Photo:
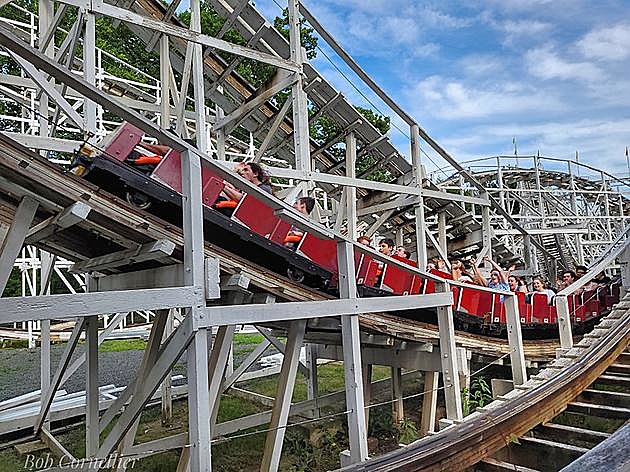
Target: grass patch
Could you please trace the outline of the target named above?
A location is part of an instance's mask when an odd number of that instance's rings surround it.
[[[287,428],[281,461],[280,470],[321,472],[339,467],[339,452],[347,447],[347,430],[344,414],[337,418],[305,426]],[[228,472],[234,471],[253,472],[259,470],[268,426],[267,424],[236,433],[212,444],[212,471]],[[135,443],[142,443],[184,432],[188,429],[188,406],[186,401],[174,401],[173,406],[173,417],[170,427],[161,424],[161,410],[159,406],[145,409],[142,413]],[[218,414],[218,424],[263,411],[269,408],[233,395],[227,394],[222,396]],[[139,472],[171,472],[176,470],[181,450],[176,449],[145,458],[135,463],[133,470]],[[335,362],[318,367],[319,390],[321,395],[344,389],[344,364]],[[391,423],[391,408],[386,406],[372,411],[370,417],[371,429],[382,437],[381,444],[394,447],[398,443],[392,438],[396,434],[395,427]],[[81,426],[57,437],[75,457],[84,457],[85,426]],[[25,456],[20,456],[13,448],[0,452],[0,472],[24,471]],[[278,376],[246,382],[245,388],[255,391],[264,395],[275,396],[277,388]],[[295,386],[294,401],[306,400],[306,379],[299,373]],[[106,342],[111,350],[143,349],[145,344],[139,345],[129,341]],[[373,382],[390,376],[390,367],[373,366]],[[410,382],[404,390],[417,388],[417,383]],[[330,407],[331,411],[341,412],[339,404]],[[101,435],[102,441],[111,429],[111,425]],[[244,335],[248,341],[253,339],[251,335]],[[44,456],[49,451],[41,451]],[[254,344],[261,339],[254,339]],[[381,452],[388,450],[381,448]]]
[[[561,424],[562,425],[576,427],[607,433],[612,433],[619,429],[625,422],[625,420],[621,419],[604,418],[584,415],[578,413],[568,412],[565,411],[553,419],[553,423]]]
[[[234,344],[260,344],[264,339],[263,335],[253,333],[247,334],[249,333],[240,333],[234,335]]]
[[[2,339],[0,342],[0,349],[23,349],[28,348],[28,341],[19,339]]]
[[[344,389],[344,367],[342,363],[333,362],[329,364],[318,366],[318,385],[320,395],[336,392]],[[274,375],[265,378],[252,380],[243,384],[244,388],[266,396],[275,397],[277,390],[278,379],[279,375]],[[300,373],[298,373],[293,394],[293,402],[303,401],[307,399],[307,379]],[[372,382],[390,377],[390,368],[382,366],[373,366]]]
[[[103,341],[99,347],[99,352],[116,352],[134,350],[143,350],[147,347],[147,342],[142,339],[124,339],[122,340],[107,340]]]

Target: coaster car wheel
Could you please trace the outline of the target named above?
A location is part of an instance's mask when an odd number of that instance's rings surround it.
[[[140,192],[134,190],[130,190],[126,192],[126,198],[127,202],[140,209],[145,210],[151,207],[151,201],[150,197]]]
[[[289,267],[287,270],[287,275],[290,280],[294,282],[301,283],[305,280],[305,273],[300,270],[293,267]]]

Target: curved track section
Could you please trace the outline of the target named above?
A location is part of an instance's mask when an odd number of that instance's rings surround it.
[[[627,295],[595,329],[574,347],[521,387],[469,416],[462,422],[395,452],[379,457],[357,466],[344,468],[343,471],[423,471],[462,470],[473,465],[509,444],[514,438],[522,435],[542,422],[549,421],[565,408],[576,397],[602,374],[628,346],[630,339],[630,295]]]

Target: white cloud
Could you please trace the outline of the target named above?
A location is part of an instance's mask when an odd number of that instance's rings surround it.
[[[617,61],[625,59],[630,56],[630,22],[624,22],[611,27],[596,29],[589,32],[584,38],[577,42],[577,46],[580,50],[587,58],[604,60]]]
[[[605,74],[600,68],[593,64],[588,62],[570,62],[562,58],[552,51],[547,47],[531,49],[525,54],[525,58],[530,75],[546,80],[552,79],[571,80],[579,80],[595,82],[604,78]]]
[[[483,77],[502,73],[505,65],[505,60],[497,56],[488,54],[472,54],[463,58],[459,61],[460,67],[467,76],[479,77]]]
[[[534,20],[508,20],[499,24],[499,28],[509,35],[534,35],[549,31],[553,26],[549,23]]]
[[[563,104],[558,100],[545,94],[515,82],[508,82],[492,85],[485,89],[471,86],[459,81],[447,80],[439,76],[432,76],[418,83],[410,94],[413,101],[414,97],[420,98],[422,111],[425,115],[428,112],[440,118],[447,119],[460,119],[477,118],[532,111],[556,111],[563,108]]]
[[[503,143],[502,151],[509,150],[509,142],[515,135],[519,143],[519,153],[528,154],[534,154],[538,149],[544,155],[552,157],[568,158],[573,156],[577,149],[581,157],[580,162],[589,163],[595,167],[620,172],[625,168],[625,158],[623,154],[628,141],[627,134],[630,124],[630,118],[614,120],[605,118],[599,119],[586,118],[581,120],[571,121],[545,121],[527,124],[513,124],[485,126],[477,127],[472,131],[474,135],[482,138],[485,146],[491,143]]]
[[[467,27],[471,25],[474,20],[473,18],[459,17],[442,12],[429,7],[426,7],[412,13],[416,21],[426,23],[433,27],[455,29]]]
[[[421,44],[414,44],[410,52],[413,59],[424,58],[437,55],[441,49],[439,44],[431,42],[427,43]]]

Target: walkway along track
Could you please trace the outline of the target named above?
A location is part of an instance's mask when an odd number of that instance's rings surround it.
[[[526,383],[461,421],[436,434],[418,441],[407,447],[352,467],[346,467],[343,471],[452,471],[463,470],[481,461],[540,424],[551,420],[560,413],[583,391],[605,372],[627,348],[630,342],[630,294],[628,294],[598,326],[571,349]]]
[[[172,263],[176,263],[183,246],[183,236],[180,229],[134,207],[114,196],[103,192],[92,184],[62,170],[0,132],[0,199],[3,204],[0,213],[0,222],[9,225],[13,218],[14,210],[22,197],[29,195],[37,199],[40,203],[35,223],[58,213],[76,202],[83,202],[89,205],[91,210],[86,220],[67,230],[56,234],[50,239],[37,243],[41,248],[73,260],[80,260],[101,255],[94,246],[94,235],[98,235],[102,244],[110,244],[108,252],[137,246],[152,241],[164,239],[174,242],[176,249]],[[218,257],[222,272],[230,274],[242,272],[250,278],[253,285],[284,300],[293,301],[322,300],[326,295],[299,284],[211,244],[205,243],[206,257]],[[439,340],[437,327],[384,314],[362,316],[362,329],[389,335],[396,338],[437,344]],[[458,345],[499,357],[509,351],[506,340],[459,333],[455,340]],[[525,355],[532,359],[552,358],[558,345],[554,342],[525,342]]]

